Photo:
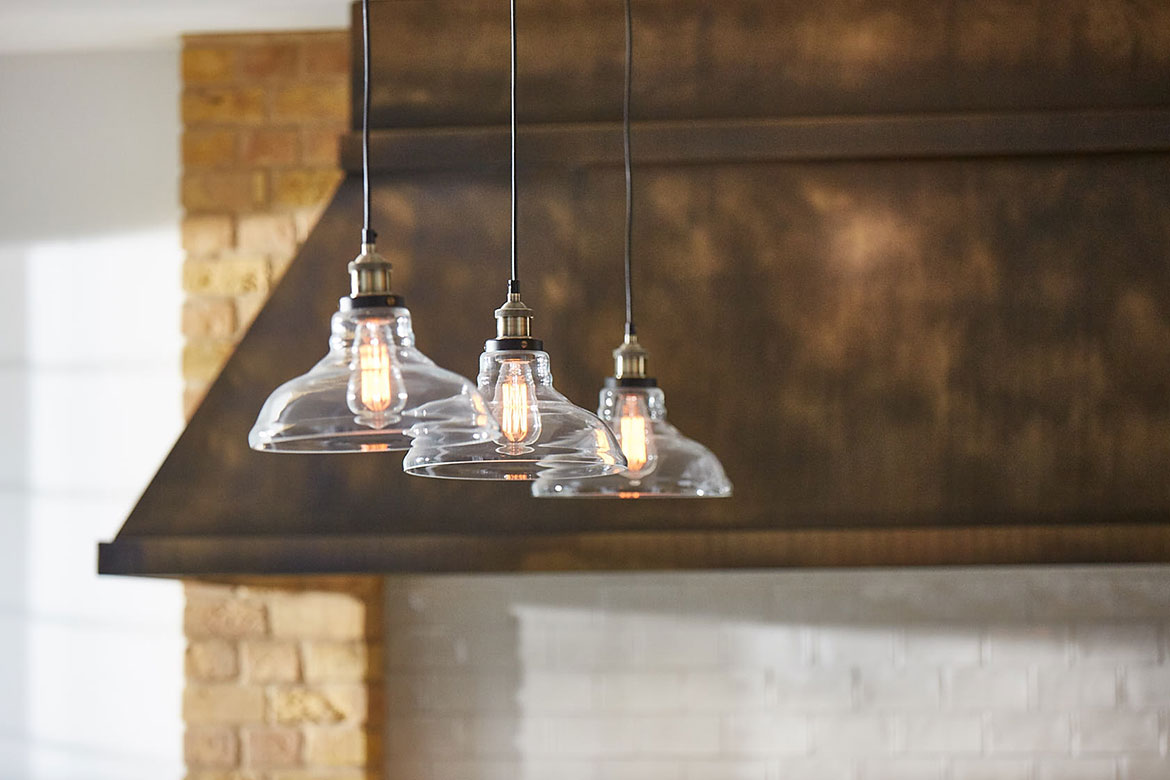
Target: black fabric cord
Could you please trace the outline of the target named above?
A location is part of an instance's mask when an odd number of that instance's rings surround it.
[[[632,269],[633,197],[633,186],[631,152],[631,122],[632,60],[633,49],[632,34],[632,15],[631,0],[625,0],[625,71],[623,101],[624,171],[626,201],[624,254],[625,276],[626,318],[625,331],[627,335],[635,335]]]
[[[363,244],[373,244],[376,239],[376,233],[371,226],[371,198],[369,152],[370,142],[371,73],[371,53],[369,7],[369,0],[362,0],[363,44],[363,95],[362,140],[363,200],[364,206],[362,240]]]
[[[519,293],[518,236],[517,168],[516,158],[517,138],[517,110],[516,106],[517,84],[517,35],[516,0],[510,0],[510,44],[511,48],[510,71],[510,134],[511,188],[510,195],[511,217],[511,278],[509,284],[509,293]]]

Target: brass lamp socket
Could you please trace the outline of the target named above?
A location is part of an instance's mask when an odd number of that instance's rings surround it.
[[[404,299],[391,291],[392,264],[376,251],[374,242],[362,242],[360,254],[347,265],[351,280],[351,294],[341,299],[340,308],[344,311],[362,308],[385,307],[397,307],[406,305]]]
[[[622,344],[612,352],[615,363],[614,375],[616,379],[633,378],[645,378],[647,374],[648,351],[640,345],[636,335],[627,334]]]
[[[495,311],[497,337],[484,343],[486,351],[514,350],[543,350],[543,344],[541,340],[532,337],[532,328],[533,310],[523,303],[518,292],[510,291],[506,302]]]
[[[648,351],[640,345],[635,334],[627,333],[624,342],[617,348],[613,352],[615,362],[614,377],[606,379],[606,387],[657,387],[656,379],[647,375]]]

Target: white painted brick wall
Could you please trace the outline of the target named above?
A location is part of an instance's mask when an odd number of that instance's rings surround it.
[[[387,578],[387,776],[393,780],[1038,780],[1170,780],[1170,660],[1170,567],[1125,568],[806,571],[683,574]]]

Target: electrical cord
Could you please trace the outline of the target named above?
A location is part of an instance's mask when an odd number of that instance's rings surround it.
[[[517,33],[516,0],[510,0],[510,45],[511,49],[510,70],[510,171],[511,181],[510,188],[511,226],[511,278],[509,282],[509,293],[519,294],[518,231],[517,163],[516,159],[517,139]]]
[[[362,244],[375,244],[377,234],[371,227],[370,145],[371,74],[371,40],[369,12],[369,0],[362,0],[363,44],[363,93],[362,140],[363,200],[364,204],[362,239]]]
[[[632,269],[633,196],[631,150],[631,108],[633,43],[632,38],[632,15],[631,0],[625,0],[625,67],[623,103],[624,169],[626,198],[624,255],[625,275],[626,317],[625,333],[630,336],[635,334]]]

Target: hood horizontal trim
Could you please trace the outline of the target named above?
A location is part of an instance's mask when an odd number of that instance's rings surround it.
[[[828,161],[900,159],[953,159],[1007,156],[1153,152],[1170,149],[1170,108],[1136,109],[982,113],[635,122],[631,131],[639,165],[729,164],[789,161]],[[509,164],[510,134],[506,125],[467,128],[446,127],[381,130],[371,134],[370,162],[374,171],[395,172],[492,169]],[[518,164],[525,166],[581,167],[622,164],[622,125],[598,122],[531,125],[519,127],[517,148]],[[342,138],[342,164],[350,172],[360,172],[362,163],[361,134],[352,133]]]
[[[1026,526],[940,529],[936,528],[725,531],[697,532],[680,531],[497,536],[456,535],[324,536],[311,538],[217,537],[157,539],[125,538],[99,547],[99,573],[180,578],[193,572],[210,575],[269,574],[461,573],[623,571],[898,566],[1065,565],[1096,563],[1170,563],[1170,527],[1119,524],[1076,527]]]

